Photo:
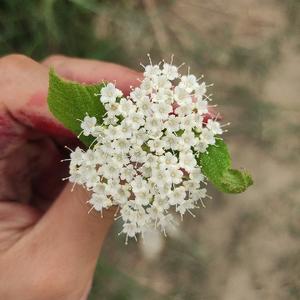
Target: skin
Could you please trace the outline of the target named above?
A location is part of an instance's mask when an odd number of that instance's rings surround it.
[[[60,180],[67,175],[67,165],[59,161],[69,155],[63,145],[75,146],[76,138],[56,121],[49,111],[46,103],[49,66],[54,67],[57,73],[68,79],[81,82],[92,83],[104,80],[117,82],[117,87],[127,94],[130,86],[136,85],[141,74],[121,66],[102,62],[57,56],[51,56],[41,63],[36,62],[22,55],[10,55],[0,59],[0,232],[0,299],[15,299],[46,299],[86,299],[92,280],[97,260],[107,233],[113,220],[114,210],[106,211],[103,218],[93,213],[88,214],[89,207],[86,203],[89,197],[88,192],[77,186],[72,194],[70,184],[65,184]]]

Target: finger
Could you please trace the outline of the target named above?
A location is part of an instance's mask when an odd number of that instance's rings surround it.
[[[70,79],[88,83],[106,80],[116,80],[119,87],[124,90],[124,93],[128,92],[129,86],[137,83],[138,73],[125,67],[109,63],[104,63],[96,61],[61,57],[51,57],[44,62],[44,66],[22,55],[10,55],[0,59],[0,88],[1,92],[0,97],[0,112],[6,110],[18,121],[29,126],[52,135],[70,137],[70,132],[63,127],[58,121],[56,121],[48,109],[47,102],[48,78],[48,71],[50,65],[57,69],[59,73]],[[1,128],[5,126],[1,124],[1,114],[0,116],[0,134]],[[6,132],[9,129],[5,128]]]
[[[66,57],[61,55],[56,55],[46,58],[42,63],[47,66],[54,68],[58,74],[70,80],[87,83],[93,83],[101,81],[116,82],[116,86],[120,89],[126,94],[128,94],[130,90],[130,86],[135,86],[139,83],[138,78],[142,77],[141,73],[135,71],[125,67],[121,67],[113,63],[105,62],[100,62],[96,60],[92,60],[75,58]]]
[[[18,123],[54,135],[70,136],[70,132],[66,130],[63,126],[56,121],[49,111],[47,106],[48,72],[48,68],[22,55],[10,55],[0,59],[0,111],[0,117],[3,121],[0,125],[1,140],[6,134],[10,137],[15,136],[17,127],[14,123]],[[28,139],[22,130],[18,136],[23,136],[23,139]]]
[[[59,197],[46,214],[42,218],[38,225],[31,233],[32,240],[39,241],[40,248],[44,248],[47,253],[51,253],[47,259],[47,264],[50,269],[58,265],[60,266],[60,270],[71,276],[88,278],[88,274],[92,274],[94,270],[103,241],[113,220],[114,210],[107,210],[103,212],[103,217],[98,213],[88,213],[89,207],[86,202],[89,198],[89,193],[81,187],[76,187],[72,193],[71,188],[71,184],[68,184]]]

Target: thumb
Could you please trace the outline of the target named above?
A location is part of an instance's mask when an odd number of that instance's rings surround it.
[[[115,209],[105,210],[102,216],[92,211],[89,213],[90,206],[86,203],[90,196],[89,192],[81,187],[77,186],[71,192],[72,186],[68,183],[58,198],[39,222],[32,232],[33,238],[39,240],[40,247],[45,247],[45,251],[50,254],[47,258],[48,262],[53,268],[58,266],[72,276],[79,276],[78,273],[88,276],[93,273],[103,242],[114,218]]]

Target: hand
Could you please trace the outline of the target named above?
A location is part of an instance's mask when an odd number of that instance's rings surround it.
[[[0,59],[0,298],[8,300],[63,299],[85,299],[89,290],[97,260],[106,234],[113,220],[113,211],[106,212],[103,218],[93,213],[89,214],[87,205],[88,193],[78,186],[73,193],[69,184],[64,185],[61,179],[67,176],[68,166],[59,161],[68,155],[63,145],[75,145],[77,140],[71,133],[55,120],[48,110],[46,99],[47,95],[49,66],[53,66],[58,74],[71,80],[88,83],[97,82],[104,80],[112,81],[116,80],[117,85],[126,95],[130,85],[135,85],[140,74],[124,67],[108,63],[57,56],[50,57],[41,64],[21,55],[10,55]]]

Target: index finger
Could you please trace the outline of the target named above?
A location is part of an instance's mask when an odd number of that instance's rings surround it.
[[[0,59],[0,116],[8,112],[16,121],[43,132],[56,136],[72,136],[53,116],[48,109],[47,101],[48,83],[48,76],[49,66],[53,66],[59,74],[69,79],[86,83],[99,82],[105,80],[116,81],[117,85],[124,93],[128,92],[130,85],[136,85],[139,73],[124,67],[114,64],[81,59],[60,57],[58,59],[54,57],[50,58],[41,64],[23,55],[10,55]]]
[[[122,90],[124,94],[128,94],[130,90],[130,86],[135,86],[139,83],[138,79],[142,77],[142,73],[140,73],[129,68],[112,63],[106,62],[101,62],[96,60],[88,59],[84,59],[68,57],[60,55],[54,55],[45,59],[42,63],[43,65],[54,68],[58,74],[70,80],[89,84],[101,81],[115,82],[117,87]]]

